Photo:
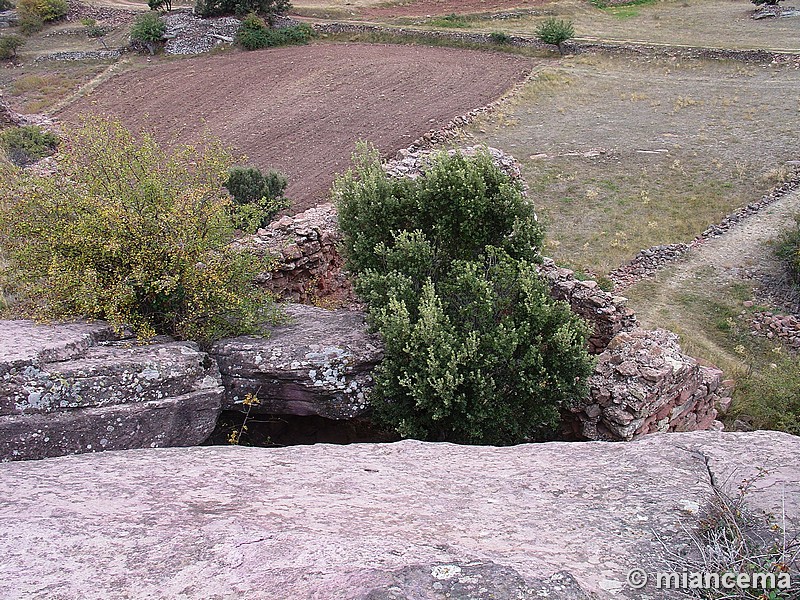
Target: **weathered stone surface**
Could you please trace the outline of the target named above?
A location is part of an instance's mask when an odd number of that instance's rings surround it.
[[[704,504],[713,496],[711,478],[732,488],[765,466],[770,475],[756,479],[747,499],[751,506],[781,515],[784,502],[788,526],[800,526],[800,438],[774,432],[740,433],[699,432],[649,436],[631,443],[553,443],[500,448],[405,442],[385,445],[297,446],[288,448],[200,447],[109,452],[0,466],[0,546],[0,597],[28,600],[154,598],[209,599],[317,599],[390,598],[392,583],[404,591],[426,588],[435,572],[441,577],[458,567],[468,576],[496,573],[495,589],[529,584],[565,572],[596,598],[660,599],[682,597],[675,590],[632,590],[625,584],[627,570],[640,567],[650,572],[675,569],[664,555],[691,546],[688,535],[697,529]],[[444,590],[469,581],[439,580]],[[427,596],[400,595],[404,598],[437,598],[435,589]]]
[[[213,430],[220,410],[222,395],[219,373],[211,360],[193,344],[173,342],[139,345],[126,341],[113,342],[114,332],[107,324],[71,323],[43,326],[29,321],[1,321],[0,326],[0,460],[32,459],[103,450],[195,444],[203,442]]]
[[[213,346],[211,354],[218,362],[226,390],[225,408],[240,408],[246,394],[255,394],[261,402],[251,410],[255,412],[278,414],[315,415],[333,419],[346,419],[358,416],[368,408],[367,393],[372,383],[371,371],[382,357],[382,346],[378,337],[367,332],[362,312],[343,310],[329,310],[305,305],[287,304],[286,311],[292,323],[271,328],[270,337],[243,336],[220,341]]]
[[[575,424],[581,436],[596,440],[628,440],[650,433],[706,429],[715,425],[718,405],[725,405],[729,389],[721,385],[723,374],[721,370],[701,365],[694,359],[682,353],[677,336],[664,330],[633,329],[616,335],[605,350],[599,355],[594,374],[589,379],[590,395],[570,408],[579,420]]]

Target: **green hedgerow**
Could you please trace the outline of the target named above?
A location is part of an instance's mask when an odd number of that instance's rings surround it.
[[[334,187],[349,268],[355,275],[356,291],[368,305],[370,322],[385,341],[385,356],[375,373],[375,385],[370,397],[376,420],[406,437],[463,443],[508,444],[548,438],[558,425],[560,407],[583,396],[593,362],[585,350],[589,327],[563,303],[552,300],[534,268],[543,233],[518,184],[496,167],[486,152],[472,158],[457,154],[436,156],[417,180],[386,176],[375,152],[366,152],[357,157],[356,168],[340,177]]]
[[[60,139],[53,133],[34,125],[29,126],[13,127],[0,131],[0,147],[14,164],[21,166],[26,166],[40,159],[53,154],[56,150]]]
[[[222,337],[260,331],[262,324],[275,319],[275,306],[270,297],[253,285],[253,277],[269,268],[268,262],[231,246],[234,230],[230,197],[222,187],[233,157],[218,141],[207,140],[201,148],[186,146],[167,154],[149,135],[134,136],[119,123],[94,118],[79,128],[67,129],[57,160],[57,173],[48,175],[19,171],[0,182],[0,252],[6,261],[3,278],[15,299],[14,313],[37,318],[85,317],[108,320],[117,327],[131,326],[142,339],[161,333],[208,343]]]

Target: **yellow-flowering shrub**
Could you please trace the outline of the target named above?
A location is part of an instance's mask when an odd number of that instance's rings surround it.
[[[37,318],[83,317],[106,319],[118,327],[131,326],[142,339],[160,332],[206,343],[225,336],[257,331],[263,322],[274,320],[276,311],[273,301],[253,284],[254,275],[269,268],[265,261],[230,246],[234,231],[230,196],[221,188],[232,162],[232,154],[217,141],[208,140],[200,147],[183,146],[167,154],[149,135],[134,136],[118,122],[93,118],[79,128],[66,129],[57,157],[57,172],[50,176],[4,167],[0,191],[0,248],[5,261],[3,277],[14,298],[14,312]]]

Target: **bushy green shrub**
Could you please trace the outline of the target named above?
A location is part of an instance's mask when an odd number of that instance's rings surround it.
[[[116,326],[131,325],[141,338],[162,333],[206,343],[224,336],[257,332],[265,321],[273,319],[275,307],[268,296],[253,285],[253,276],[270,268],[266,261],[231,247],[234,229],[231,217],[231,199],[222,187],[233,157],[218,141],[208,140],[197,147],[181,147],[168,154],[148,135],[134,136],[119,123],[96,119],[66,131],[55,175],[21,172],[0,181],[0,252],[6,261],[5,278],[17,299],[15,313],[44,319],[77,316],[108,320]]]
[[[151,11],[138,16],[137,17],[131,29],[131,40],[133,45],[139,45],[147,49],[152,56],[163,41],[166,30],[166,24],[155,11]]]
[[[92,18],[83,18],[80,23],[84,26],[87,37],[94,39],[99,38],[105,36],[107,32],[106,28],[98,24],[96,20]]]
[[[470,27],[470,22],[466,17],[453,13],[444,16],[436,17],[431,20],[431,24],[436,27],[453,28],[466,28]]]
[[[32,125],[28,126],[14,127],[0,131],[0,146],[4,151],[7,157],[16,165],[25,166],[54,153],[59,143],[58,137],[51,132],[43,130],[37,126]]]
[[[151,10],[156,11],[164,11],[168,12],[172,10],[172,4],[171,0],[148,0],[148,6]]]
[[[32,27],[54,21],[66,16],[69,8],[67,0],[18,0],[17,7],[21,26],[27,24]]]
[[[314,35],[313,29],[308,24],[299,24],[294,26],[279,28],[270,28],[265,21],[252,12],[242,22],[237,33],[237,42],[247,50],[256,50],[271,47],[304,44],[311,40]]]
[[[558,46],[560,53],[564,53],[563,43],[574,37],[574,27],[572,22],[551,17],[542,22],[537,28],[535,34],[538,39],[545,43]]]
[[[391,178],[382,171],[377,154],[372,151],[357,157],[355,170],[340,176],[334,187],[349,269],[356,275],[356,290],[368,306],[370,323],[385,339],[385,358],[375,372],[375,386],[370,396],[376,420],[406,437],[465,443],[508,444],[549,437],[557,425],[560,406],[583,396],[593,362],[586,352],[587,326],[562,303],[553,301],[534,270],[543,233],[518,184],[496,167],[487,153],[473,157],[438,155],[419,179]]]
[[[490,33],[490,38],[492,42],[497,44],[502,45],[510,43],[511,39],[509,35],[503,32],[496,31]]]
[[[14,35],[5,35],[0,37],[0,60],[7,60],[15,58],[17,55],[17,50],[24,45],[24,40],[22,37]]]
[[[772,6],[776,6],[781,0],[751,0],[752,3],[758,6],[765,5]]]
[[[289,207],[289,201],[283,196],[288,182],[284,176],[274,171],[270,171],[265,175],[259,169],[252,167],[234,167],[229,172],[225,186],[233,198],[235,206],[234,221],[237,227],[247,232],[253,232],[259,228],[266,226],[279,211]]]
[[[203,17],[209,17],[223,15],[231,15],[244,16],[250,13],[254,13],[266,18],[269,23],[273,25],[275,17],[285,14],[291,7],[289,0],[196,0],[195,11]]]

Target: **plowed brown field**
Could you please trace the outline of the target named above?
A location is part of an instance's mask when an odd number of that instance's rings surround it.
[[[75,122],[83,112],[118,116],[129,128],[151,130],[164,143],[197,141],[206,128],[249,157],[251,163],[263,168],[277,168],[289,177],[288,195],[294,202],[293,210],[302,210],[325,200],[335,173],[347,168],[357,139],[370,140],[384,153],[396,152],[429,130],[443,125],[453,117],[492,101],[527,74],[533,64],[528,59],[486,52],[414,46],[322,43],[306,46],[242,52],[166,62],[117,75],[60,113],[62,120]]]

